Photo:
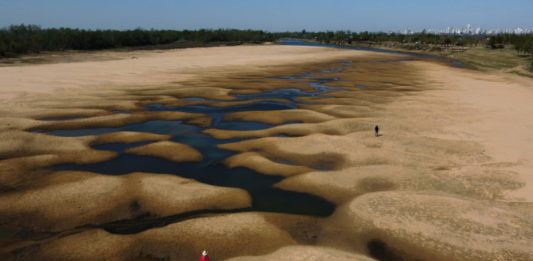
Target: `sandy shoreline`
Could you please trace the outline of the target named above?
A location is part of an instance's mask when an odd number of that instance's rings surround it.
[[[315,62],[345,57],[354,57],[365,54],[340,50],[311,47],[300,47],[267,45],[260,46],[218,47],[181,49],[157,52],[136,51],[130,52],[121,52],[117,59],[106,61],[95,61],[55,64],[44,64],[0,67],[0,100],[4,103],[17,96],[55,93],[57,95],[64,93],[77,92],[87,88],[109,88],[115,86],[136,86],[171,83],[184,80],[207,71],[219,71],[223,73],[230,68],[234,71],[244,70],[252,71],[263,66],[274,66],[278,64],[296,64],[308,62]]]
[[[508,199],[522,201],[533,202],[533,175],[531,175],[533,168],[533,139],[530,134],[533,130],[533,122],[528,115],[532,115],[533,109],[529,104],[533,99],[533,79],[507,74],[487,74],[450,69],[446,70],[437,66],[424,66],[425,72],[429,78],[439,81],[450,89],[443,92],[443,96],[452,102],[453,106],[463,109],[455,123],[447,127],[444,132],[454,133],[457,137],[476,141],[483,145],[488,155],[494,158],[496,164],[505,165],[511,170],[521,174],[526,186],[516,191],[509,191]],[[456,77],[450,77],[451,73]]]
[[[164,258],[174,260],[196,258],[196,253],[206,247],[219,259],[260,255],[265,260],[304,258],[352,260],[392,260],[396,258],[430,260],[528,260],[532,258],[533,226],[531,220],[533,197],[533,122],[529,119],[533,112],[533,80],[505,74],[494,74],[463,70],[429,62],[395,60],[398,56],[349,50],[288,46],[237,46],[149,52],[124,53],[124,59],[68,63],[0,67],[0,134],[6,138],[0,141],[0,211],[6,214],[0,220],[0,255],[12,259],[109,259],[114,260]],[[151,120],[183,121],[196,126],[209,126],[210,119],[199,113],[142,111],[143,106],[154,102],[178,106],[203,101],[185,101],[186,96],[218,99],[212,106],[228,106],[240,101],[232,101],[230,93],[246,93],[283,87],[285,83],[267,78],[280,73],[298,73],[325,68],[342,60],[353,61],[345,70],[325,73],[320,76],[343,79],[331,84],[348,89],[330,92],[327,97],[305,97],[301,100],[320,103],[299,104],[298,110],[232,113],[226,118],[275,124],[272,128],[249,131],[206,129],[204,133],[221,138],[250,138],[242,141],[224,144],[219,147],[238,152],[224,163],[233,167],[243,166],[265,174],[286,177],[274,187],[319,196],[337,205],[335,212],[327,218],[256,212],[213,215],[186,220],[132,234],[119,235],[94,227],[72,230],[88,224],[98,225],[120,220],[134,219],[147,213],[157,218],[206,209],[243,209],[251,206],[250,196],[242,189],[213,186],[190,179],[153,173],[135,173],[119,176],[70,171],[47,172],[40,169],[54,164],[102,162],[116,157],[115,153],[90,149],[96,144],[148,141],[155,142],[129,151],[180,161],[193,161],[201,158],[197,151],[170,139],[169,135],[123,131],[105,135],[74,137],[59,137],[31,132],[37,130],[100,127],[114,127]],[[382,136],[374,137],[371,130],[376,123],[382,127]],[[65,120],[41,120],[59,116],[81,117]],[[183,151],[195,157],[176,158]],[[290,87],[306,88],[304,84],[297,82]],[[301,250],[309,254],[302,258]]]

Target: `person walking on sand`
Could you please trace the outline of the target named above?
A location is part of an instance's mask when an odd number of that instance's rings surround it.
[[[205,250],[204,249],[200,258],[200,261],[210,261],[210,259],[208,255],[208,252]]]
[[[379,127],[377,124],[374,129],[375,131],[375,136],[378,137],[379,135]]]

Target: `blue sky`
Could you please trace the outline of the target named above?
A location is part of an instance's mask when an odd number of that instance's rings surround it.
[[[121,29],[135,28],[178,29],[219,28],[260,29],[271,31],[301,30],[305,29],[310,30],[394,31],[407,28],[417,29],[430,28],[440,29],[449,26],[463,26],[469,24],[486,28],[513,28],[519,26],[533,28],[533,0],[451,0],[443,1],[421,0],[374,0],[370,1],[344,0],[317,1],[313,0],[149,0],[142,1],[137,0],[0,0],[0,28],[12,24],[36,24],[45,27],[70,27],[100,29],[104,28]]]

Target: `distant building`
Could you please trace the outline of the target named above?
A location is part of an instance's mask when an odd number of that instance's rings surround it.
[[[478,27],[474,28],[471,24],[467,24],[465,28],[457,28],[448,26],[446,29],[423,29],[419,31],[415,31],[409,28],[402,30],[398,31],[398,33],[406,35],[411,35],[416,33],[420,33],[424,32],[434,34],[460,35],[493,35],[502,33],[523,34],[529,34],[533,33],[533,30],[527,28],[519,27],[512,29],[489,29],[489,30]]]

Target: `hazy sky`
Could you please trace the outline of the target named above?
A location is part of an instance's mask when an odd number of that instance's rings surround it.
[[[343,0],[318,1],[314,0],[149,0],[142,1],[137,0],[0,0],[0,28],[12,24],[36,24],[45,27],[58,27],[101,28],[123,29],[140,27],[144,28],[173,29],[218,28],[261,29],[272,31],[300,30],[305,29],[310,30],[394,31],[409,27],[413,29],[432,28],[439,29],[448,26],[463,26],[469,24],[486,28],[513,28],[519,26],[533,28],[533,0],[449,0],[443,1],[421,0],[373,0],[369,1]]]

